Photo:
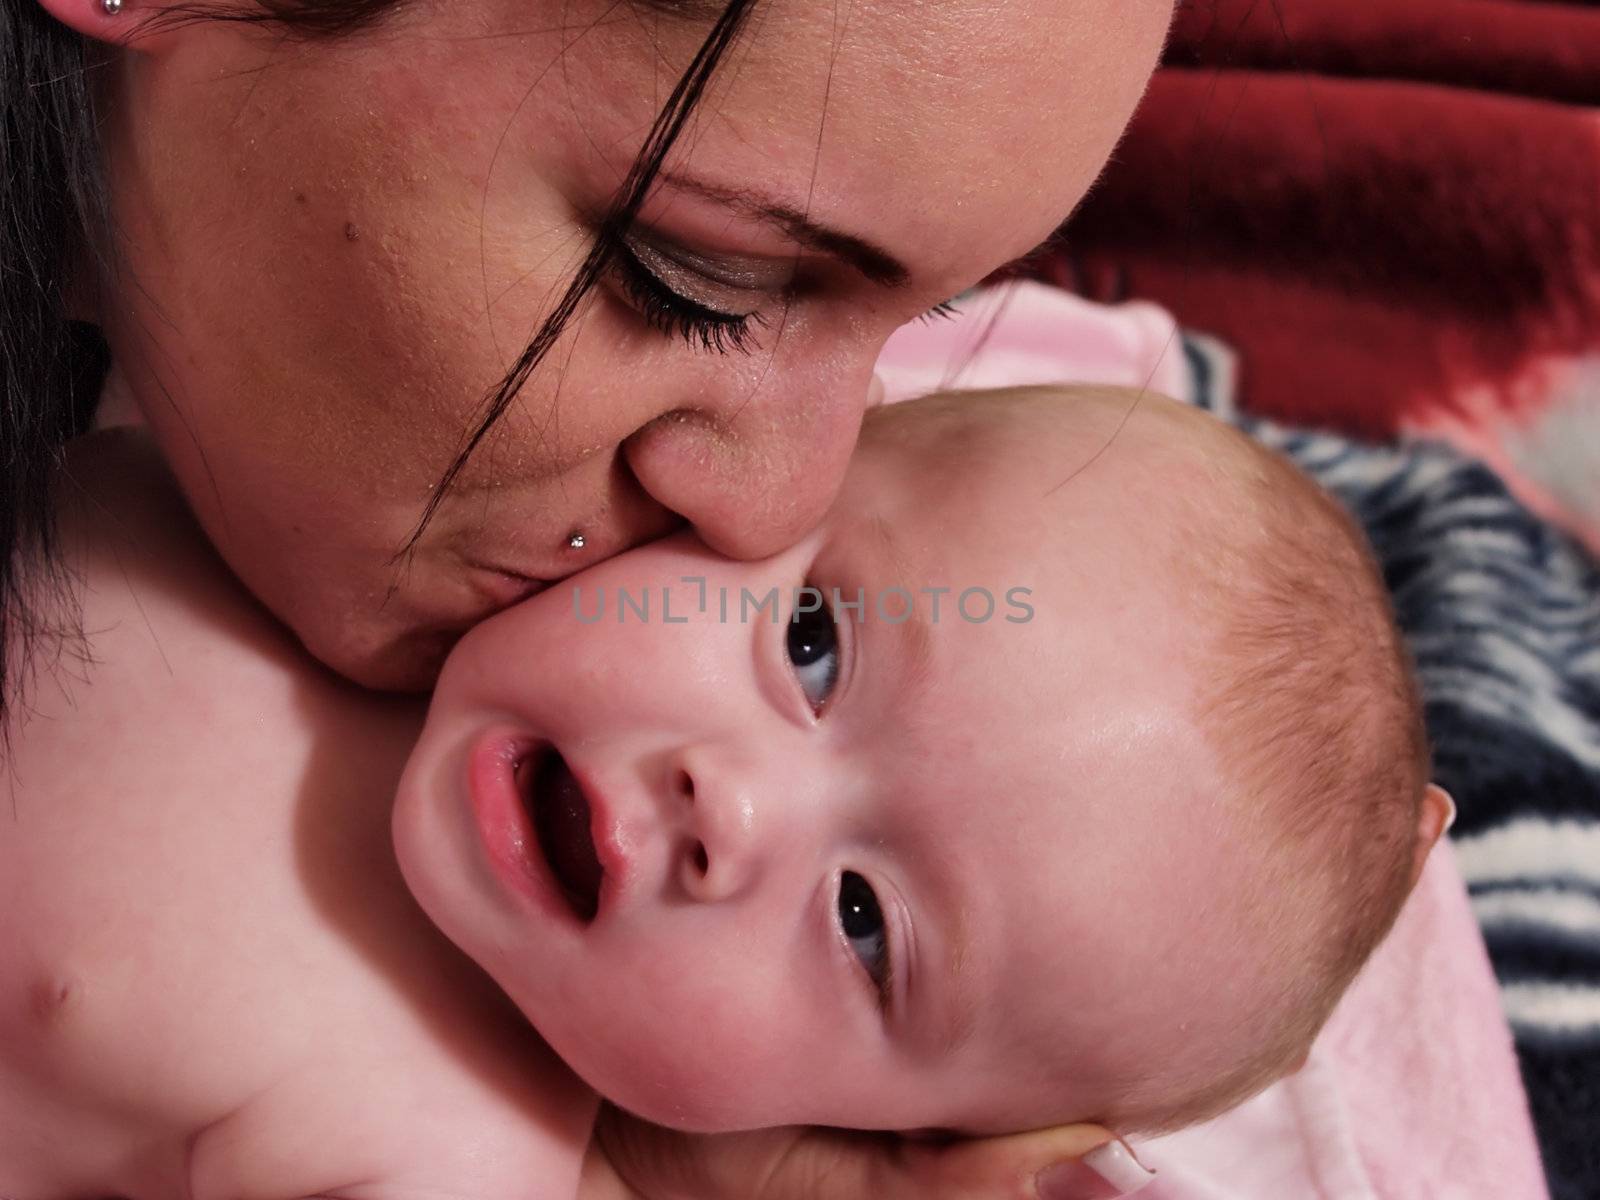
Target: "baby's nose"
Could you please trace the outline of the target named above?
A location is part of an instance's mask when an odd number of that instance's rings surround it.
[[[755,805],[747,787],[741,787],[730,773],[717,771],[704,759],[685,754],[674,771],[672,803],[682,814],[678,872],[683,891],[693,899],[709,903],[736,898],[753,883],[757,869]]]

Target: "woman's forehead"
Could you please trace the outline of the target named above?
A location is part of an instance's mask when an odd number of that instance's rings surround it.
[[[680,152],[713,185],[729,187],[759,182],[792,194],[801,207],[857,217],[862,200],[890,201],[894,208],[869,214],[888,240],[899,226],[905,241],[961,251],[980,212],[990,232],[1010,227],[1020,254],[1047,235],[1087,187],[1114,142],[1154,63],[1170,5],[1161,1],[991,4],[972,0],[946,0],[934,6],[907,0],[866,0],[838,7],[799,0],[759,0],[700,102]],[[704,42],[707,22],[648,13],[610,22],[570,48],[571,63],[612,64],[611,71],[563,71],[564,85],[609,105],[618,101],[619,68],[641,86],[627,89],[651,114]],[[996,225],[993,210],[1003,204],[1008,221]]]

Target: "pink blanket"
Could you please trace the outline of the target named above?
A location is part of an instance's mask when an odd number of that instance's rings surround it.
[[[1403,916],[1333,1015],[1303,1070],[1217,1120],[1136,1147],[1140,1157],[1159,1174],[1140,1200],[1544,1200],[1547,1194],[1504,1015],[1486,953],[1448,845],[1437,847]]]
[[[1160,1174],[1140,1200],[1545,1200],[1547,1193],[1507,1026],[1486,952],[1450,848],[1435,849],[1417,890],[1393,931],[1342,1002],[1302,1071],[1213,1122],[1135,1146],[1141,1157]],[[891,401],[938,387],[976,387],[1071,381],[1143,386],[1188,400],[1188,376],[1171,317],[1151,304],[1101,307],[1031,282],[966,299],[956,319],[908,326],[891,340],[878,367]]]

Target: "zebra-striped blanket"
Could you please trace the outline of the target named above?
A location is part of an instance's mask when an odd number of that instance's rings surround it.
[[[1456,798],[1460,817],[1451,834],[1501,987],[1554,1200],[1600,1198],[1600,567],[1579,544],[1529,513],[1488,468],[1440,444],[1415,443],[1373,447],[1328,434],[1283,428],[1233,413],[1225,361],[1203,339],[1187,344],[1201,402],[1286,454],[1351,508],[1363,523],[1382,566],[1420,673],[1437,779]]]

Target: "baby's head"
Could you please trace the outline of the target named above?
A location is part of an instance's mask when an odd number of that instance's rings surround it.
[[[602,1095],[652,1120],[699,1131],[799,1123],[990,1132],[1093,1119],[1127,1133],[1172,1128],[1220,1111],[1291,1069],[1406,897],[1449,804],[1428,782],[1417,697],[1380,580],[1350,520],[1294,469],[1200,412],[1133,393],[1036,391],[934,398],[872,413],[840,499],[819,530],[772,560],[729,562],[684,533],[613,559],[478,627],[452,654],[400,793],[395,836],[408,881],[435,922],[498,980],[559,1054]]]

